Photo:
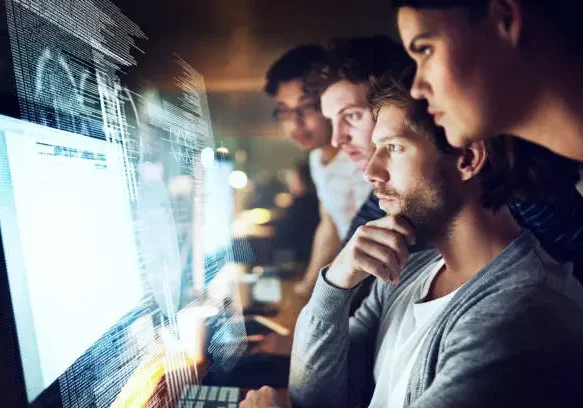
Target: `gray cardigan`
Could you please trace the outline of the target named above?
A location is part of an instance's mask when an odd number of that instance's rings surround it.
[[[567,269],[553,261],[530,233],[525,231],[460,289],[436,321],[417,359],[410,378],[405,403],[405,407],[562,407],[566,406],[583,407],[583,289]],[[412,254],[397,286],[376,281],[370,294],[353,316],[349,318],[350,297],[357,289],[347,290],[339,289],[327,283],[321,274],[311,299],[302,311],[297,323],[291,360],[290,395],[294,407],[346,407],[367,406],[374,390],[373,369],[379,324],[400,292],[414,280],[425,266],[440,259],[440,254],[434,250]]]

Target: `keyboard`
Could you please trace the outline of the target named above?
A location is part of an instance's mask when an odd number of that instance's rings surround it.
[[[237,408],[241,393],[239,388],[233,387],[208,386],[200,385],[189,385],[186,386],[178,403],[177,408]]]

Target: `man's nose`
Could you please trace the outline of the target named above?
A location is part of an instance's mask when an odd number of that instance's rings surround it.
[[[382,154],[381,149],[376,149],[366,168],[364,173],[366,178],[368,182],[372,184],[379,183],[386,183],[389,179],[389,173],[386,167],[386,164]]]
[[[332,125],[333,129],[332,130],[332,137],[331,144],[335,147],[339,147],[345,144],[350,143],[351,137],[349,133],[346,125],[340,122],[333,122]]]

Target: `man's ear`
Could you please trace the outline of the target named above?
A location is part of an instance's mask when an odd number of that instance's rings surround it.
[[[494,23],[498,34],[502,40],[514,47],[518,46],[521,39],[523,28],[523,12],[521,0],[490,0],[489,7],[489,17]]]
[[[477,142],[473,142],[467,147],[462,149],[459,157],[457,161],[457,171],[459,172],[461,181],[468,181],[478,175],[486,163],[488,158],[486,147],[483,141],[479,141]]]

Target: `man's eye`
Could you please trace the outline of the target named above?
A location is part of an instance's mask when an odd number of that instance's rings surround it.
[[[352,121],[359,120],[360,118],[360,114],[356,112],[350,112],[352,113],[347,113],[346,116],[347,119]]]
[[[388,151],[391,152],[401,152],[403,151],[403,147],[401,145],[393,144],[388,144],[387,147]]]

